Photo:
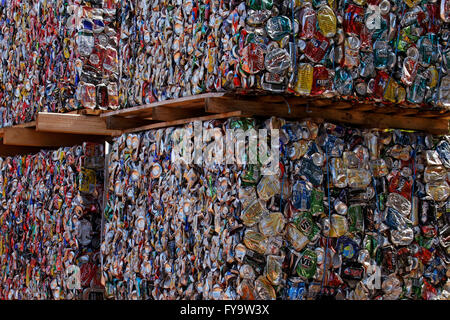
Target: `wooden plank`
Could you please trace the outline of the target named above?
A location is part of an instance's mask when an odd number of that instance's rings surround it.
[[[440,112],[436,110],[427,110],[425,111],[418,111],[416,115],[416,116],[426,118],[440,118],[444,115],[445,111],[441,112]]]
[[[92,136],[71,134],[67,134],[43,132],[38,132],[31,128],[24,128],[12,127],[10,128],[5,128],[3,140],[4,145],[24,146],[43,147],[51,147],[70,146],[82,144],[84,142],[99,142],[104,140],[104,138],[100,136]]]
[[[232,96],[224,96],[221,98],[230,100],[231,99],[249,101],[255,101],[263,103],[284,104],[288,103],[291,105],[302,105],[306,104],[310,102],[310,98],[298,96],[288,95],[290,96],[278,95],[266,95],[258,96],[234,95]]]
[[[268,103],[284,103],[285,99],[284,101],[283,96],[279,95],[269,95],[265,96],[259,96],[253,97],[259,101],[265,102]],[[239,99],[245,98],[245,96],[240,96]]]
[[[314,107],[322,107],[331,105],[336,102],[329,99],[319,99],[321,98],[313,100],[310,101],[310,105]]]
[[[273,104],[265,104],[260,102],[241,100],[229,100],[225,99],[207,98],[206,101],[206,112],[215,113],[222,113],[235,111],[239,110],[252,115],[267,116],[271,116],[273,115],[286,118],[291,118],[306,117],[307,115],[306,108],[302,107],[293,107],[289,108],[286,104],[282,105],[278,105],[275,109]]]
[[[12,126],[14,127],[24,128],[35,127],[36,125],[36,121],[32,121],[30,122],[25,123],[16,125]]]
[[[76,109],[71,111],[65,112],[63,113],[66,114],[73,114],[90,115],[95,115],[97,116],[107,111],[108,110],[92,109],[86,108],[82,108],[80,109]]]
[[[399,108],[391,108],[391,113],[396,115],[407,116],[416,116],[419,110],[418,109],[410,108],[403,108],[397,107]]]
[[[39,152],[41,149],[40,147],[34,147],[16,146],[6,145],[2,143],[0,143],[0,156],[3,157],[19,155],[35,154]]]
[[[435,134],[448,134],[449,130],[449,121],[440,119],[431,119],[401,116],[387,116],[383,114],[370,113],[350,110],[342,110],[330,108],[319,108],[311,107],[307,109],[303,107],[292,107],[289,114],[288,108],[273,108],[274,105],[257,103],[249,101],[227,101],[223,99],[208,98],[206,106],[206,112],[218,113],[229,112],[236,110],[240,110],[248,114],[263,116],[276,116],[295,119],[306,118],[322,118],[329,121],[333,121],[373,128],[395,128],[417,130],[429,132]]]
[[[177,108],[184,107],[189,107],[203,105],[204,103],[204,99],[212,97],[221,97],[225,95],[225,92],[218,92],[214,93],[207,93],[198,95],[194,95],[190,96],[156,102],[149,104],[123,109],[107,112],[100,115],[103,119],[105,117],[116,116],[131,116],[152,115],[151,110],[156,107],[161,106]]]
[[[37,117],[36,126],[36,131],[66,133],[75,134],[96,135],[115,136],[122,134],[121,130],[112,130],[107,128],[106,121],[98,116],[87,116],[75,114],[62,114],[39,112]]]
[[[20,124],[12,126],[12,127],[23,128],[31,128],[36,126],[36,121],[32,121],[27,123],[21,124]],[[11,127],[7,127],[5,128],[0,128],[0,138],[2,138],[4,134],[5,129]]]
[[[336,102],[328,106],[329,108],[338,109],[351,109],[353,105],[351,102],[341,101],[340,102]]]
[[[233,112],[228,112],[210,115],[201,117],[197,117],[185,119],[163,122],[152,124],[132,129],[124,130],[124,133],[132,133],[136,132],[162,128],[174,126],[181,125],[189,123],[196,121],[205,121],[221,119],[235,117],[243,117],[247,115],[246,113],[239,111],[231,111]]]
[[[117,116],[112,116],[107,118],[106,119],[106,125],[107,129],[118,130],[130,129],[131,128],[138,127],[150,124],[156,122],[156,121],[149,120],[137,118],[136,117],[130,118],[121,117]]]
[[[357,104],[353,106],[352,110],[363,111],[371,111],[375,109],[376,107],[372,104],[368,104],[360,103],[362,104]]]
[[[450,112],[448,112],[444,114],[437,117],[437,118],[441,119],[450,120]]]
[[[81,109],[76,113],[83,115],[94,115],[98,116],[106,111],[107,110],[93,109]]]
[[[187,118],[198,117],[204,115],[204,106],[200,109],[173,108],[165,107],[155,107],[153,110],[152,120],[170,121],[183,119]]]

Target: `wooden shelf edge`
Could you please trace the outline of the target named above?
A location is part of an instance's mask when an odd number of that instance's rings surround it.
[[[60,133],[39,132],[32,128],[11,128],[5,128],[3,139],[3,145],[13,146],[46,148],[79,145],[85,142],[100,142],[105,140],[106,136],[99,136],[70,134]]]
[[[136,128],[125,130],[124,129],[124,133],[134,133],[147,130],[156,129],[174,126],[181,125],[189,123],[196,121],[205,121],[221,119],[235,117],[242,117],[247,115],[241,111],[233,111],[231,112],[221,113],[217,113],[212,115],[183,119],[171,121],[162,122],[143,126]]]
[[[100,115],[101,118],[105,118],[113,116],[120,116],[125,117],[137,113],[137,114],[145,112],[151,110],[156,107],[173,107],[178,108],[184,105],[189,105],[197,103],[203,103],[204,99],[211,98],[217,98],[225,96],[227,92],[216,92],[214,93],[208,93],[197,95],[188,96],[175,99],[170,99],[139,106],[112,111],[106,112]]]
[[[45,132],[76,134],[89,135],[112,136],[117,136],[122,134],[122,130],[109,129],[105,119],[98,116],[91,116],[75,114],[63,114],[40,112],[39,111],[36,122],[36,131]]]

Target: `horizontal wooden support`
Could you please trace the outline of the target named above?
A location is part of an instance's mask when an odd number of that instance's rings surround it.
[[[220,119],[224,119],[234,117],[242,117],[247,115],[243,112],[239,111],[231,111],[233,112],[220,113],[206,116],[190,118],[164,122],[161,122],[140,127],[127,130],[124,131],[124,133],[133,133],[141,131],[145,131],[149,130],[181,125],[189,123],[196,121],[206,121]]]
[[[93,115],[98,116],[103,113],[107,111],[105,110],[95,109],[91,109],[87,108],[85,109],[78,109],[66,112],[66,114],[72,114],[89,115]]]
[[[352,107],[352,110],[363,111],[371,111],[375,109],[376,107],[372,104],[357,104]]]
[[[31,128],[25,128],[13,127],[4,129],[3,145],[23,146],[42,147],[41,148],[79,145],[85,142],[102,142],[105,138],[102,136],[93,136],[87,135],[67,134],[43,132],[38,132]]]
[[[337,109],[351,109],[352,107],[352,103],[344,101],[340,102],[336,102],[328,106],[328,108]]]
[[[419,109],[416,115],[417,116],[425,118],[441,118],[445,117],[445,112],[440,113],[440,112],[428,110],[424,111],[419,111]],[[447,117],[449,116],[447,113]]]
[[[393,114],[399,116],[416,116],[418,112],[418,109],[410,108],[397,108],[387,106],[379,109],[382,109],[377,113],[389,114]]]
[[[118,110],[103,113],[99,116],[103,118],[114,116],[119,116],[126,117],[130,116],[139,117],[143,118],[152,116],[153,110],[157,107],[180,108],[189,108],[203,106],[205,102],[204,99],[212,97],[221,97],[226,94],[223,92],[217,92],[215,93],[208,93],[196,95],[174,99],[170,99],[156,102],[149,104]]]
[[[329,99],[322,99],[318,98],[320,99],[314,99],[309,102],[310,106],[317,107],[323,107],[333,105],[331,104],[335,103],[335,102]]]
[[[121,117],[117,116],[110,116],[112,117],[105,118],[106,124],[107,129],[116,130],[123,130],[150,124],[156,122],[156,121],[149,120],[137,118],[136,117],[130,118]]]
[[[34,147],[16,146],[6,145],[2,143],[0,143],[0,157],[5,157],[10,156],[21,155],[34,154],[38,153],[41,149],[40,147]]]
[[[434,134],[449,134],[449,122],[444,119],[431,119],[408,116],[395,116],[397,115],[388,116],[380,114],[349,110],[341,110],[332,108],[302,107],[290,107],[292,108],[282,107],[274,108],[273,105],[260,103],[252,101],[238,100],[229,100],[225,98],[208,98],[206,104],[206,111],[212,113],[222,113],[240,110],[248,114],[262,116],[276,116],[291,119],[314,118],[321,118],[326,120],[350,124],[364,127],[385,129],[383,128],[394,128],[415,130],[428,132]]]
[[[198,108],[194,108],[196,109],[191,108],[187,109],[188,108],[180,108],[160,107],[156,107],[153,109],[152,120],[169,121],[178,120],[187,118],[198,117],[204,115],[204,104]]]
[[[77,134],[92,135],[115,136],[121,135],[122,131],[118,130],[108,129],[105,119],[101,118],[98,116],[89,116],[74,114],[63,114],[39,112],[37,117],[36,126],[36,131],[49,132],[62,133]]]
[[[32,121],[30,122],[29,122],[21,124],[16,125],[13,127],[29,128],[31,128],[36,126],[36,121]]]

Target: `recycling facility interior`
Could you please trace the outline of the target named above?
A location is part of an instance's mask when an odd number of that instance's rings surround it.
[[[450,0],[354,0],[350,1],[246,0],[153,1],[77,0],[4,0],[0,5],[0,201],[0,299],[317,299],[324,295],[338,299],[432,300],[450,298],[450,216],[450,141],[449,137],[450,101]],[[276,145],[276,162],[217,163],[211,160],[219,155],[246,158],[236,148],[238,139],[264,128],[270,134],[258,144]],[[174,161],[174,152],[182,139],[201,162]],[[218,139],[233,131],[235,136],[217,152]],[[268,167],[275,164],[276,173],[267,174]]]

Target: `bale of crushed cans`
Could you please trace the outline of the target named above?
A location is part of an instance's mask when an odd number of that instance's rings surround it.
[[[0,126],[4,127],[34,120],[37,112],[41,111],[52,112],[64,112],[82,108],[116,108],[118,103],[117,86],[118,69],[117,56],[117,27],[115,3],[111,1],[63,1],[59,0],[43,1],[29,1],[3,0],[0,5],[0,49],[1,53],[0,74]]]
[[[81,108],[113,109],[134,106],[167,99],[218,91],[279,93],[399,104],[417,107],[448,108],[450,104],[450,49],[448,45],[450,33],[450,0],[416,1],[411,0],[299,1],[282,0],[212,1],[121,1],[84,0],[80,1],[25,1],[5,0],[0,3],[0,39],[1,57],[0,96],[1,126],[7,126],[34,120],[38,111],[63,112]]]
[[[450,0],[421,1],[409,0],[298,1],[278,0],[219,1],[215,0],[192,1],[173,0],[169,1],[140,1],[135,5],[125,1],[120,8],[121,29],[119,61],[121,68],[119,90],[120,107],[133,106],[168,99],[214,91],[264,92],[329,97],[372,102],[397,103],[404,105],[446,108],[450,107],[450,48],[448,44],[450,33]]]
[[[60,149],[53,151],[42,151],[33,155],[0,158],[0,300],[72,299],[93,299],[103,297],[103,288],[100,275],[101,203],[103,191],[103,178],[104,156],[103,145],[86,143],[81,146]]]
[[[187,124],[182,130],[173,127],[120,136],[114,140],[109,158],[107,200],[105,205],[103,238],[101,248],[106,298],[111,299],[267,299],[312,300],[326,296],[338,299],[399,299],[450,299],[450,251],[449,204],[450,141],[448,136],[440,137],[420,133],[395,130],[364,130],[327,123],[293,122],[277,119],[230,118],[226,120],[200,122],[200,126],[213,132],[196,141],[194,135],[196,123]],[[213,143],[229,129],[265,129],[277,129],[279,142],[279,169],[276,174],[266,175],[259,164],[241,163],[217,164],[202,161],[213,155]],[[187,134],[187,150],[194,153],[200,162],[173,161],[175,145]],[[215,152],[231,153],[228,146]]]

